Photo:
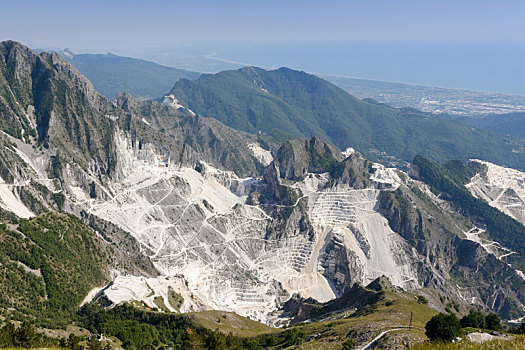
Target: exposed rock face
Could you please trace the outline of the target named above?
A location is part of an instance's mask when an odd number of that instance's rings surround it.
[[[0,101],[0,108],[5,116],[2,120],[2,129],[13,136],[38,143],[54,152],[59,148],[63,155],[72,158],[85,169],[91,168],[102,174],[110,174],[111,162],[114,162],[114,148],[112,143],[113,123],[111,116],[118,115],[119,109],[97,93],[90,82],[80,74],[68,63],[56,54],[43,53],[37,54],[19,43],[8,41],[0,44],[0,54],[4,59],[0,60],[0,85],[3,91]]]
[[[291,180],[296,180],[303,179],[309,173],[319,173],[326,172],[332,163],[340,161],[342,157],[341,153],[332,146],[329,145],[317,137],[310,140],[297,139],[286,142],[276,153],[275,162],[276,167],[279,171],[279,176],[284,179]]]
[[[466,186],[473,195],[486,201],[492,206],[502,211],[513,218],[524,224],[525,224],[525,173],[509,168],[502,167],[488,162],[474,160],[484,166],[484,170],[474,176]]]
[[[267,162],[268,154],[260,154],[260,146],[255,136],[232,129],[211,118],[204,118],[193,113],[189,113],[180,107],[165,104],[155,101],[139,101],[128,94],[120,93],[115,100],[118,106],[132,115],[118,121],[120,128],[132,136],[135,142],[142,144],[148,143],[153,145],[174,163],[185,166],[193,166],[201,160],[221,169],[231,170],[240,176],[252,176],[260,173],[263,169],[262,161]],[[254,153],[255,148],[259,153]]]
[[[117,159],[122,176],[106,184],[105,190],[112,197],[92,196],[77,189],[71,200],[90,215],[112,222],[130,233],[140,242],[143,252],[151,258],[156,268],[171,279],[181,275],[187,284],[171,285],[181,295],[191,295],[200,302],[186,307],[227,309],[268,322],[275,318],[272,313],[294,292],[324,303],[346,292],[354,282],[367,283],[384,274],[390,275],[396,285],[411,288],[419,286],[418,277],[410,267],[419,259],[409,248],[402,238],[389,229],[386,220],[376,210],[380,190],[371,188],[357,190],[341,181],[346,177],[333,178],[327,173],[308,173],[304,180],[291,182],[278,176],[274,163],[268,166],[263,180],[238,178],[234,173],[219,170],[202,161],[198,162],[194,168],[166,162],[167,157],[150,143],[143,143],[140,147],[124,133],[120,133],[117,144]],[[248,194],[253,197],[259,192],[267,201],[260,205],[246,204]],[[356,168],[364,169],[364,160],[356,156],[346,161],[350,164],[359,164]],[[311,140],[322,152],[330,147],[319,140]],[[106,296],[116,302],[125,295],[105,292]],[[269,195],[274,191],[274,185],[282,192],[279,198]],[[117,283],[108,290],[117,290],[122,287]],[[161,288],[153,294],[162,296]],[[319,157],[315,150],[311,156]]]
[[[436,196],[423,184],[416,180],[408,179],[407,186],[401,186],[394,192],[382,192],[379,209],[388,220],[391,227],[402,236],[424,259],[418,270],[424,285],[435,287],[447,296],[452,291],[452,296],[471,304],[489,308],[494,311],[499,311],[502,316],[509,319],[515,317],[524,300],[521,296],[523,292],[523,281],[521,271],[511,268],[505,257],[515,253],[498,243],[489,239],[485,230],[475,226],[460,215],[457,209],[450,206],[449,202]],[[464,286],[451,286],[449,281],[458,277]],[[451,194],[441,193],[441,198],[448,198]],[[504,273],[508,278],[502,278]]]
[[[366,306],[374,303],[381,299],[384,290],[392,290],[390,283],[386,277],[382,276],[370,283],[366,288],[356,284],[348,288],[348,291],[336,299],[324,303],[320,303],[311,298],[305,299],[295,293],[283,306],[283,316],[291,318],[291,324],[295,324],[307,320],[319,319],[326,316],[335,311],[349,314],[355,311],[359,311]]]

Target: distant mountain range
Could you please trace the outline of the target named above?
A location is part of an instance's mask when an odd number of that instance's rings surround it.
[[[327,75],[318,75],[323,79],[327,80],[353,95],[361,99],[371,98],[381,103],[385,103],[395,107],[410,107],[436,114],[446,114],[462,116],[469,116],[494,113],[498,114],[511,113],[525,111],[525,96],[519,96],[505,94],[423,86],[337,76]],[[183,69],[178,69],[144,60],[110,54],[80,54],[68,49],[59,52],[83,74],[91,80],[97,90],[110,99],[114,98],[118,92],[127,92],[137,98],[157,98],[168,92],[176,81],[182,78],[194,80],[199,77],[200,73]],[[208,66],[209,62],[220,62],[215,59],[193,56],[184,58],[194,63],[200,60],[204,71],[230,70],[240,68],[240,64],[225,63],[221,66]],[[182,64],[184,60],[180,56],[175,62]]]
[[[411,161],[417,153],[438,161],[479,158],[525,170],[525,162],[523,142],[507,136],[474,128],[468,125],[409,108],[398,109],[370,100],[359,100],[340,88],[316,76],[285,68],[269,71],[252,67],[232,71],[226,71],[211,75],[204,75],[194,81],[183,79],[178,81],[170,92],[181,104],[202,115],[216,118],[228,126],[251,133],[260,133],[277,142],[300,136],[305,137],[320,136],[342,149],[352,147],[364,153],[372,159],[381,160],[396,165]]]
[[[79,54],[67,49],[61,53],[77,70],[88,78],[99,92],[111,100],[120,92],[126,92],[136,97],[143,98],[156,98],[165,94],[173,85],[178,80],[182,78],[195,79],[199,77],[200,73],[160,65],[152,62],[126,57],[119,56],[112,54]]]

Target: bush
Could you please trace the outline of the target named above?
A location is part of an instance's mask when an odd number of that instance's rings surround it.
[[[485,317],[481,312],[472,310],[469,314],[463,317],[460,322],[462,327],[485,328]]]
[[[350,350],[354,348],[357,344],[357,343],[356,339],[352,338],[348,338],[342,345],[342,349],[345,350]]]
[[[441,340],[445,342],[450,341],[461,335],[461,325],[459,319],[455,315],[451,314],[444,314],[440,313],[430,319],[427,323],[425,327],[427,337],[433,340]]]
[[[424,304],[428,304],[428,300],[425,296],[421,295],[419,295],[417,296],[418,300],[418,303]]]
[[[493,312],[485,317],[485,324],[486,328],[490,330],[499,331],[502,329],[501,322],[500,318],[495,314]]]
[[[525,322],[522,322],[519,327],[515,327],[511,329],[512,333],[519,334],[525,334]]]
[[[286,346],[288,346],[301,345],[304,341],[305,336],[306,336],[305,332],[301,329],[297,328],[293,328],[291,331],[287,332],[286,336],[285,337],[285,342]]]

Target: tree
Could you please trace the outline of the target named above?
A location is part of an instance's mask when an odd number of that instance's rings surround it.
[[[15,331],[14,338],[14,345],[26,348],[36,347],[37,344],[40,339],[40,335],[35,330],[33,325],[27,321],[24,321],[20,327]]]
[[[494,313],[491,313],[485,317],[485,320],[486,328],[490,330],[500,331],[502,329],[501,322],[500,318]]]
[[[421,295],[417,295],[418,303],[424,304],[428,304],[428,300],[425,296]]]
[[[0,330],[0,346],[1,348],[5,348],[10,347],[14,345],[13,342],[14,335],[16,330],[14,324],[10,322],[7,322]]]
[[[356,339],[352,338],[348,338],[342,345],[342,349],[345,350],[350,350],[357,346],[357,342]]]
[[[291,331],[287,332],[287,333],[285,337],[285,343],[287,346],[300,345],[303,343],[305,336],[305,332],[301,329],[297,328],[293,328]]]
[[[523,322],[519,325],[521,326],[518,328],[518,334],[525,334],[525,322]]]
[[[459,319],[455,315],[451,314],[444,314],[440,313],[430,319],[427,323],[425,327],[427,337],[433,340],[441,340],[447,342],[452,340],[461,335],[461,325]]]
[[[461,320],[461,326],[465,328],[466,327],[481,328],[485,328],[485,317],[481,312],[472,310],[471,311],[468,315],[464,316]]]

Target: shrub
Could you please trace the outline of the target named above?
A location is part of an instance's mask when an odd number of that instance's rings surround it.
[[[286,334],[285,341],[286,346],[301,345],[304,341],[305,335],[306,337],[305,332],[301,329],[297,328],[294,328]]]
[[[501,322],[500,318],[495,314],[493,312],[485,317],[485,325],[487,329],[492,330],[498,331],[502,329]]]
[[[356,339],[352,338],[348,338],[342,345],[342,349],[345,350],[349,350],[354,348],[357,344],[357,343]]]
[[[462,327],[485,328],[485,317],[481,312],[472,310],[469,314],[463,317],[460,322]]]
[[[427,323],[425,327],[427,337],[433,340],[441,340],[445,342],[451,341],[457,337],[461,334],[461,325],[459,319],[455,315],[451,314],[444,314],[440,313],[430,319]]]
[[[418,295],[418,303],[424,304],[428,304],[428,301],[426,297],[422,295]]]

